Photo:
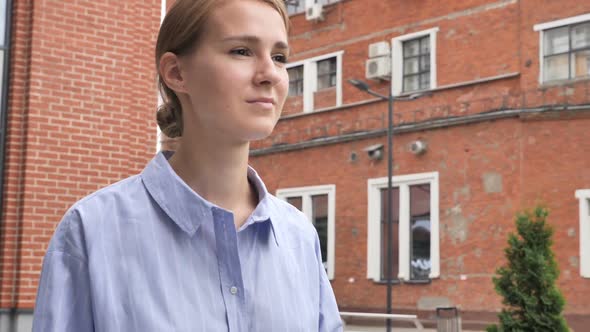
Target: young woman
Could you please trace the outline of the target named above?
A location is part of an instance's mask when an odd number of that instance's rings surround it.
[[[158,112],[158,122],[164,133],[180,139],[177,151],[160,153],[148,164],[142,173],[105,188],[79,201],[66,213],[50,243],[43,265],[33,323],[33,331],[124,331],[341,331],[342,327],[333,292],[323,267],[317,232],[298,210],[270,194],[255,171],[248,166],[249,142],[269,135],[277,122],[288,91],[288,78],[285,64],[289,50],[287,41],[288,19],[282,0],[177,0],[162,24],[156,47],[156,62],[164,104]]]

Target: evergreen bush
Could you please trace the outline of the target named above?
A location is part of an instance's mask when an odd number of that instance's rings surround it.
[[[492,325],[487,328],[487,332],[555,332],[570,331],[562,314],[565,301],[555,283],[560,273],[551,247],[553,231],[551,227],[546,223],[548,212],[546,208],[539,206],[530,211],[519,213],[516,218],[517,234],[510,233],[508,240],[508,247],[504,250],[507,260],[507,264],[496,271],[497,275],[493,280],[496,292],[502,296],[504,307],[498,316],[500,325]]]

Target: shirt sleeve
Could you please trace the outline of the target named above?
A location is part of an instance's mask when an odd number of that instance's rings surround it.
[[[317,259],[320,278],[320,302],[319,323],[319,327],[318,331],[323,332],[328,332],[343,331],[343,326],[337,305],[334,293],[322,262],[321,252],[320,248],[319,237],[316,236],[315,251]]]
[[[58,227],[52,239],[47,252],[44,258],[38,290],[33,320],[32,332],[51,332],[56,331],[65,332],[94,331],[93,317],[92,313],[88,266],[86,259],[78,253],[68,250],[70,246],[76,243],[80,243],[80,238],[71,231],[70,223],[75,221],[69,219],[77,217],[75,213],[68,213]]]

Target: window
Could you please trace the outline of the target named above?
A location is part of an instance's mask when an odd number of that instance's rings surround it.
[[[579,200],[580,238],[580,273],[582,277],[590,278],[590,189],[586,189],[584,190],[576,190],[575,195]]]
[[[289,81],[289,96],[294,97],[300,96],[303,98],[302,111],[306,113],[317,109],[340,106],[342,103],[342,51],[333,53],[291,63],[288,65]]]
[[[393,94],[397,95],[436,88],[436,35],[438,27],[427,30],[397,37],[392,39],[392,84]]]
[[[2,168],[4,158],[5,148],[4,146],[5,142],[7,123],[8,95],[9,70],[10,56],[10,32],[11,16],[9,13],[12,11],[11,6],[12,1],[0,0],[0,187],[2,187],[4,182]],[[2,195],[0,191],[0,206],[2,201]]]
[[[309,6],[314,3],[320,3],[324,5],[326,5],[334,3],[341,1],[342,0],[285,0],[285,3],[287,7],[288,14],[291,15],[302,13],[305,11],[306,6]]]
[[[407,281],[422,281],[438,277],[440,273],[439,260],[438,172],[397,176],[393,176],[392,201],[392,251],[391,262],[393,269],[393,279],[399,279]],[[367,274],[368,278],[378,281],[386,280],[387,258],[387,220],[386,216],[387,206],[387,177],[375,179],[369,179],[368,184],[368,265]]]
[[[303,187],[297,188],[279,189],[277,192],[277,197],[286,201],[291,204],[304,213],[313,224],[317,230],[320,241],[321,252],[324,266],[330,279],[334,278],[335,236],[335,185],[325,185],[321,186]]]
[[[556,21],[535,25],[534,30],[540,32],[540,83],[555,81],[566,80],[590,77],[590,14],[588,14]]]
[[[297,96],[303,94],[303,65],[298,66],[294,67],[288,69],[289,81],[289,89],[288,96]]]
[[[337,62],[336,57],[332,57],[325,60],[317,61],[317,79],[318,83],[317,84],[318,90],[326,89],[332,87],[336,86]]]
[[[403,80],[402,91],[407,92],[430,89],[430,37],[428,36],[423,37],[403,42]]]
[[[287,9],[289,15],[295,15],[293,14],[303,13],[305,10],[305,0],[285,0],[285,2]]]

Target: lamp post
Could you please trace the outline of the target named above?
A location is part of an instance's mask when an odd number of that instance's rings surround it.
[[[394,97],[390,86],[388,96],[380,94],[370,89],[367,83],[363,81],[355,79],[351,79],[347,81],[360,90],[384,100],[388,100],[388,116],[387,139],[387,159],[388,169],[387,206],[386,214],[387,228],[387,236],[386,240],[387,254],[387,269],[386,273],[387,281],[387,314],[392,314],[392,281],[393,267],[391,262],[392,250],[392,206],[391,202],[392,198],[393,155],[393,119],[394,101],[404,101],[413,100],[423,96],[426,93],[418,93],[410,95],[406,97]],[[391,318],[386,319],[387,332],[391,332]]]

